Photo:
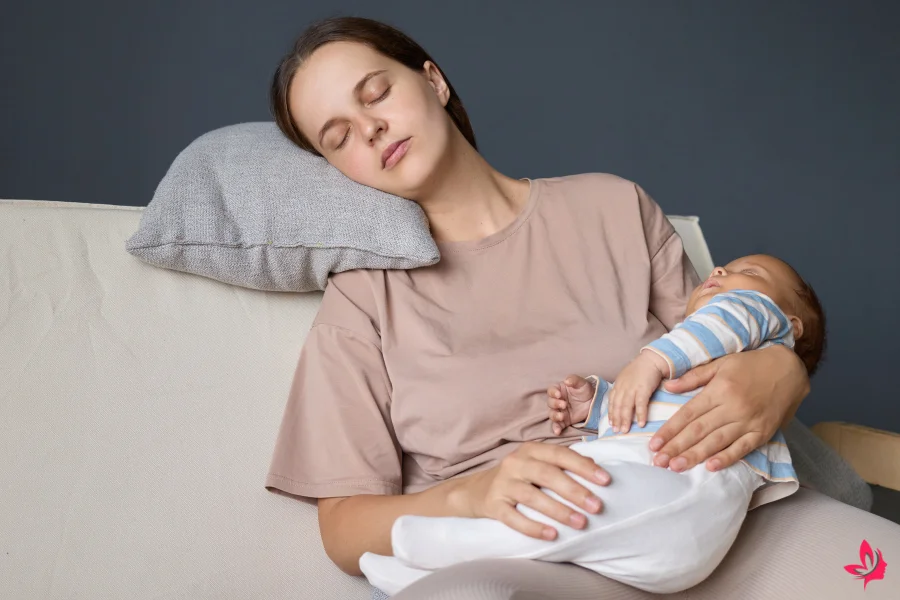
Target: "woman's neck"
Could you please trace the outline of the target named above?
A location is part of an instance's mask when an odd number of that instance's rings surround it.
[[[467,241],[481,239],[495,233],[514,221],[527,202],[530,182],[510,178],[498,172],[459,134],[451,137],[453,147],[438,170],[440,176],[436,177],[430,190],[417,200],[428,217],[433,238],[439,242]]]

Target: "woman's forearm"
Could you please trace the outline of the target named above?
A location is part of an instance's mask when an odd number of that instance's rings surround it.
[[[794,369],[795,373],[796,384],[792,387],[794,399],[784,416],[779,428],[785,428],[794,417],[804,399],[806,398],[810,391],[809,377],[806,370],[806,366],[795,352],[780,345],[777,345],[770,348],[774,353],[779,354],[787,361],[792,361],[798,366]]]
[[[320,531],[326,553],[341,570],[352,575],[360,575],[359,559],[365,551],[383,555],[392,555],[391,528],[398,517],[405,515],[432,516],[459,516],[462,510],[457,492],[470,476],[446,481],[419,493],[389,496],[377,495],[363,495],[340,498],[327,498],[318,500]]]

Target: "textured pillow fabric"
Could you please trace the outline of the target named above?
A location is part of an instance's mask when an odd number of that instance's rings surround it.
[[[361,268],[380,269],[408,269],[436,264],[440,257],[423,210],[417,203],[353,182],[324,160],[293,145],[272,122],[238,124],[211,131],[195,140],[177,156],[142,215],[138,230],[126,243],[127,252],[153,265],[204,276],[234,285],[261,290],[304,292],[324,289],[329,273]]]

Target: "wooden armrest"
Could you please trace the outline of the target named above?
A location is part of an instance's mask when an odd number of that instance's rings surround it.
[[[812,425],[811,430],[839,453],[857,472],[866,482],[900,491],[900,434],[855,424],[842,422],[823,422]]]

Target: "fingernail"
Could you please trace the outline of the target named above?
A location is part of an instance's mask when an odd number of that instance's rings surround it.
[[[576,528],[582,528],[586,523],[586,518],[580,513],[572,513],[569,518],[570,523]]]
[[[650,449],[653,451],[658,451],[662,446],[662,439],[657,437],[655,437],[651,439],[650,445]]]
[[[590,511],[594,512],[600,510],[600,501],[598,498],[591,496],[585,500],[585,504]]]
[[[556,535],[556,531],[552,528],[547,527],[542,530],[542,537],[547,540],[553,540]]]
[[[672,461],[670,465],[671,469],[675,471],[679,471],[683,470],[686,466],[686,460],[682,457],[677,457]]]
[[[610,482],[610,477],[608,473],[602,470],[595,471],[595,476],[598,482],[602,484],[606,484]]]
[[[670,458],[666,453],[662,453],[655,456],[654,462],[657,466],[661,466],[663,467],[667,466],[668,462]]]
[[[613,431],[616,433],[618,433],[618,428],[617,426],[613,426]]]
[[[714,471],[718,470],[721,466],[721,462],[717,459],[714,459],[710,461],[710,468],[713,472]]]

